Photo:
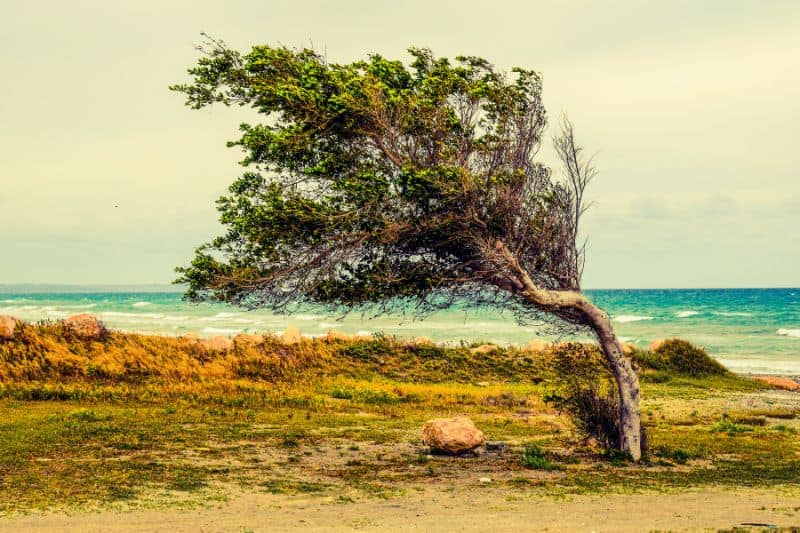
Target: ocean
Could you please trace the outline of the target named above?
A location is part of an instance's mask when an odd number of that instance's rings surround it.
[[[113,329],[132,332],[178,335],[193,333],[201,336],[232,335],[242,332],[281,332],[289,325],[297,326],[305,336],[325,335],[331,328],[346,333],[363,335],[377,333],[407,337],[425,336],[440,342],[479,342],[522,345],[536,337],[569,341],[546,334],[536,327],[518,325],[509,314],[486,308],[458,308],[435,313],[420,321],[410,316],[392,315],[373,318],[353,314],[343,318],[311,308],[289,316],[277,315],[261,310],[249,311],[222,304],[193,304],[182,301],[180,293],[150,288],[145,291],[132,288],[38,288],[31,286],[0,286],[0,314],[9,314],[28,321],[55,320],[86,311],[97,316]],[[729,368],[736,372],[800,375],[800,289],[672,289],[668,290],[587,290],[588,296],[611,314],[618,335],[625,341],[646,348],[653,339],[679,337],[700,345]]]

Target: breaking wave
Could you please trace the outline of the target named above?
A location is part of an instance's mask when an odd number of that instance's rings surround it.
[[[781,328],[777,330],[777,334],[779,335],[793,337],[800,337],[800,329],[787,329]]]
[[[627,315],[621,315],[613,319],[614,322],[623,323],[654,320],[656,317],[649,316]]]
[[[681,311],[676,313],[675,316],[678,318],[686,318],[694,316],[700,314],[699,312],[690,310],[684,310],[686,311]]]

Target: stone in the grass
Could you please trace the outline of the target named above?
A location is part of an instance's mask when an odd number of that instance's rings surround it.
[[[19,320],[14,317],[6,315],[0,315],[0,339],[10,339],[14,337],[16,326]]]
[[[76,336],[85,339],[98,339],[102,337],[106,330],[102,322],[91,314],[83,313],[66,318],[62,323],[67,330]]]
[[[433,450],[450,454],[458,454],[470,451],[482,445],[485,441],[485,436],[468,417],[445,418],[437,419],[426,422],[422,430],[423,442]]]

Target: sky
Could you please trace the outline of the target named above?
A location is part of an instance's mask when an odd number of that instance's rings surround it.
[[[224,143],[237,137],[237,124],[254,118],[247,110],[218,107],[197,111],[184,107],[182,95],[168,91],[168,85],[189,80],[185,71],[197,60],[201,32],[206,32],[243,51],[258,43],[316,48],[334,62],[350,62],[373,52],[405,60],[408,46],[428,46],[441,56],[480,55],[505,71],[515,66],[537,69],[544,76],[544,101],[553,119],[567,112],[583,145],[594,155],[599,174],[588,193],[595,202],[584,223],[589,242],[583,285],[590,288],[800,287],[800,149],[796,146],[800,121],[800,2],[794,1],[502,1],[282,1],[36,1],[1,0],[0,47],[0,283],[62,283],[89,284],[170,283],[174,267],[188,263],[195,247],[220,232],[214,201],[239,174],[241,154]]]

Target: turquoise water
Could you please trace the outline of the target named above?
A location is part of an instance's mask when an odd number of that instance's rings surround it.
[[[369,334],[377,332],[404,337],[426,336],[436,341],[479,341],[503,344],[523,344],[538,336],[554,339],[533,327],[517,325],[511,316],[488,309],[456,309],[434,314],[421,321],[397,315],[369,318],[353,315],[343,318],[312,309],[286,317],[263,311],[248,311],[221,304],[191,304],[182,301],[180,294],[172,292],[102,292],[90,289],[80,292],[35,292],[29,288],[0,287],[0,314],[10,314],[29,321],[55,320],[83,312],[95,314],[112,328],[127,331],[176,335],[194,333],[202,336],[231,335],[241,332],[281,332],[289,325],[295,325],[307,336],[325,335],[331,329],[353,334]],[[590,297],[611,314],[618,334],[625,340],[644,347],[653,339],[672,337],[684,338],[705,347],[710,353],[730,368],[738,372],[800,374],[800,289],[706,289],[700,290],[587,290]]]

